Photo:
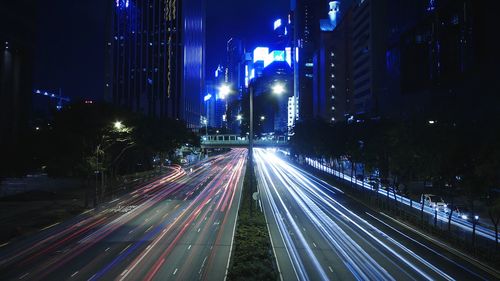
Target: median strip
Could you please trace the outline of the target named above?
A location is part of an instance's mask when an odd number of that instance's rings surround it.
[[[256,183],[255,174],[251,172],[253,168],[248,161],[244,180],[242,196],[238,214],[237,226],[234,241],[234,249],[227,277],[227,280],[277,280],[278,276],[274,261],[274,255],[264,214],[257,208],[257,204],[252,198],[252,190],[250,183],[253,177],[253,182]]]

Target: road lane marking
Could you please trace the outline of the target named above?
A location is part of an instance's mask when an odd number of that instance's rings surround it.
[[[499,279],[500,274],[497,270],[487,265],[482,263],[476,259],[452,247],[447,245],[447,244],[421,232],[414,228],[404,223],[397,220],[382,212],[378,213],[398,224],[429,241],[442,248],[443,249],[447,250],[455,255],[464,259],[492,275]],[[370,217],[371,216],[376,219],[375,217],[367,213]]]
[[[317,248],[316,244],[313,242],[312,243],[315,248]]]
[[[331,266],[328,266],[329,270],[333,273],[334,272]]]
[[[177,273],[178,269],[179,268],[175,268],[175,271],[174,269],[173,275],[175,275]]]
[[[57,222],[53,224],[45,227],[39,230],[42,231],[48,229],[61,223],[62,222]]]
[[[81,215],[83,215],[88,213],[94,210],[95,209],[89,209],[89,210],[82,212]]]
[[[126,269],[121,273],[120,277],[121,276],[125,275],[128,271],[128,269]]]
[[[199,233],[201,229],[202,228],[198,228],[198,231],[197,232]]]
[[[130,244],[125,248],[119,253],[121,254],[131,246],[133,244]]]
[[[153,225],[152,225],[144,232],[146,233],[152,229],[153,227]]]
[[[201,274],[202,271],[204,266],[207,259],[207,257],[206,255],[202,263],[202,264],[198,273]]]
[[[11,242],[7,242],[5,243],[0,245],[0,248],[5,246],[9,244]]]
[[[78,274],[80,272],[78,271],[74,272],[71,276],[71,278]]]
[[[110,251],[110,247],[107,247],[105,250],[106,253],[109,249]]]
[[[191,244],[190,244],[187,249],[188,250],[190,250],[192,246]]]
[[[22,279],[28,275],[30,274],[28,273],[30,272],[26,273],[20,277],[18,278],[21,279]]]

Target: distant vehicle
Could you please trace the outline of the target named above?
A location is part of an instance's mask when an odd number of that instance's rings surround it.
[[[463,219],[464,220],[471,221],[480,219],[479,218],[479,216],[473,212],[468,208],[465,206],[457,205],[453,205],[448,207],[446,213],[448,214],[453,210],[452,216]]]
[[[430,194],[422,194],[421,196],[421,200],[420,202],[427,206],[428,206],[434,209],[435,208],[439,209],[437,210],[440,211],[444,211],[444,213],[447,209],[447,205],[442,198],[442,197],[436,195]]]

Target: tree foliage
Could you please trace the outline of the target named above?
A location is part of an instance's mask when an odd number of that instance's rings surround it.
[[[320,158],[347,159],[353,163],[363,163],[367,171],[378,169],[382,177],[392,177],[399,183],[405,184],[414,180],[423,180],[432,181],[437,186],[447,186],[455,190],[460,190],[472,200],[500,187],[500,120],[490,119],[477,120],[444,120],[437,122],[430,122],[420,119],[395,121],[382,119],[376,120],[366,120],[350,123],[340,123],[331,124],[318,120],[307,120],[296,125],[295,134],[291,140],[291,148],[292,154]]]
[[[113,171],[112,175],[151,168],[153,157],[158,156],[164,159],[173,153],[175,149],[186,143],[198,146],[199,140],[181,121],[149,117],[134,113],[106,104],[90,104],[78,103],[70,106],[55,114],[51,127],[44,131],[44,146],[41,150],[50,152],[43,156],[49,174],[56,176],[64,176],[85,177],[93,173],[97,169]],[[118,130],[114,125],[118,120],[124,127]]]

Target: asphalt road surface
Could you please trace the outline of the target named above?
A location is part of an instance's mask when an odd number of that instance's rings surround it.
[[[278,157],[272,150],[255,149],[256,172],[259,188],[261,204],[268,222],[270,234],[282,280],[499,280],[499,272],[471,258],[424,234],[401,223],[382,213],[375,212],[360,204],[336,188]]]
[[[224,280],[231,251],[247,153],[246,149],[235,149],[230,152],[207,160],[190,169],[175,168],[166,176],[143,186],[131,193],[103,205],[99,208],[80,215],[72,220],[50,227],[31,237],[10,244],[0,248],[0,280]]]

